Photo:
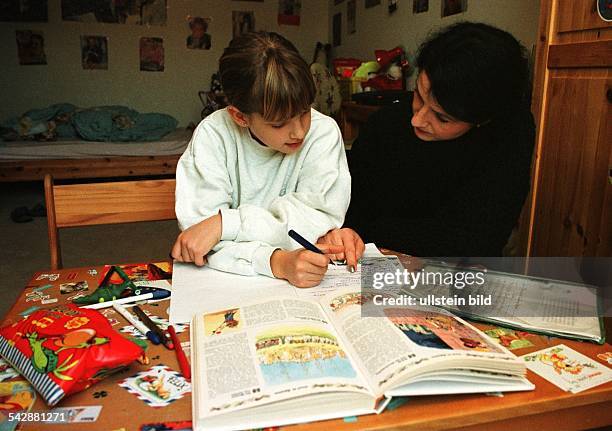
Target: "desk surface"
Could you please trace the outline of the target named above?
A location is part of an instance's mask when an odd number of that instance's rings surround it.
[[[565,392],[529,371],[528,377],[536,386],[535,391],[505,394],[501,397],[481,395],[428,396],[405,399],[403,404],[387,410],[380,415],[359,416],[356,421],[338,420],[326,421],[286,427],[282,429],[303,430],[326,430],[333,429],[364,430],[369,429],[436,430],[459,429],[464,431],[489,430],[533,430],[588,429],[612,424],[612,382],[577,394]],[[146,352],[152,362],[148,365],[133,364],[129,370],[113,375],[84,391],[70,396],[60,402],[58,406],[72,406],[103,405],[97,422],[60,425],[62,431],[77,430],[138,430],[142,424],[170,421],[183,421],[191,419],[191,395],[186,396],[162,408],[152,408],[116,383],[152,366],[163,364],[174,370],[179,370],[174,352],[159,346],[150,345]],[[48,279],[35,280],[43,272],[34,274],[33,278],[3,321],[3,326],[21,319],[18,313],[32,306],[33,302],[26,302],[26,293],[37,287],[48,284],[54,285],[45,291],[52,298],[59,298],[59,304],[66,303],[68,295],[59,294],[59,285],[63,283],[86,280],[90,286],[97,286],[99,275],[93,276],[87,271],[94,268],[100,273],[102,267],[57,270],[60,278],[50,283]],[[596,358],[597,353],[612,352],[612,346],[578,342],[563,339],[534,336],[529,339],[534,343],[533,347],[515,350],[516,355],[520,355],[562,343],[592,358]],[[154,314],[167,317],[169,302],[165,301],[143,307]],[[46,425],[39,423],[21,423],[23,430],[58,430],[58,425]],[[31,412],[49,411],[39,395]],[[128,324],[121,316],[113,312],[109,317],[119,320],[116,329]],[[178,335],[181,341],[188,341],[188,331]],[[477,324],[482,329],[488,325]]]

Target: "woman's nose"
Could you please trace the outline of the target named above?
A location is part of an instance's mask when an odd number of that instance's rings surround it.
[[[413,114],[411,121],[412,126],[422,128],[427,125],[426,114],[427,116],[427,110],[423,105],[422,107],[415,111]]]

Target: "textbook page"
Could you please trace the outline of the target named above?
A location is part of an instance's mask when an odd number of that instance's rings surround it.
[[[373,299],[370,294],[362,294],[359,290],[341,289],[319,299],[332,324],[347,344],[347,350],[364,373],[370,386],[380,393],[427,372],[438,374],[449,369],[462,370],[461,374],[469,375],[475,370],[504,373],[517,378],[524,374],[524,366],[514,355],[466,322],[441,309],[427,308],[404,309],[390,308],[380,311],[380,316],[362,316],[362,306]],[[473,385],[470,392],[478,392],[478,387]]]
[[[289,297],[283,297],[208,313],[195,315],[193,324],[194,352],[197,363],[195,368],[194,386],[198,391],[198,415],[202,418],[223,414],[297,397],[328,392],[356,392],[362,394],[361,400],[369,400],[372,410],[375,404],[373,393],[364,383],[363,375],[355,368],[335,330],[316,302]]]

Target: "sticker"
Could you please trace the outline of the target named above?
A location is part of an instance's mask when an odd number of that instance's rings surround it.
[[[180,342],[182,348],[184,352],[187,357],[190,357],[191,349],[191,345],[190,341]]]
[[[73,301],[74,299],[86,296],[88,295],[82,292],[80,292],[76,294],[68,297],[67,298],[68,301]]]
[[[136,329],[133,325],[128,325],[130,326],[125,326],[119,329],[119,332],[141,339],[147,339],[146,336]],[[165,332],[170,324],[168,319],[163,318],[153,315],[149,312],[145,310],[145,314],[147,314],[155,324],[159,326]],[[173,325],[176,333],[178,334],[185,331],[189,326],[189,324],[184,324],[178,323]]]
[[[35,291],[40,292],[52,287],[54,286],[51,284],[47,284],[33,289],[33,291]]]
[[[562,389],[573,393],[577,393],[612,380],[612,370],[598,363],[584,355],[562,344],[557,346],[541,350],[537,352],[525,355],[521,357],[526,363],[527,368]]]
[[[525,338],[525,337],[533,335],[523,331],[518,331],[506,328],[498,327],[483,331],[492,338],[500,344],[510,350],[512,350],[529,347],[534,345],[531,341]]]
[[[186,421],[160,422],[158,423],[144,424],[140,426],[140,431],[192,431],[192,423],[191,419]],[[272,430],[272,428],[266,428],[266,430]]]
[[[91,269],[87,271],[89,275],[94,276],[96,276],[98,273],[99,272],[95,269]]]
[[[73,273],[69,273],[66,278],[69,280],[73,280],[77,278],[78,273],[74,272]]]
[[[107,319],[111,326],[114,326],[120,323],[120,321],[115,318],[111,317],[109,318],[107,318]]]
[[[36,279],[36,280],[40,280],[47,279],[50,281],[55,281],[59,278],[60,274],[58,273],[49,274],[43,273],[45,274],[40,274]]]
[[[42,307],[37,306],[33,306],[18,313],[19,315],[24,316],[28,316],[34,312],[41,308]]]
[[[80,282],[76,282],[64,283],[60,284],[60,293],[62,294],[66,294],[88,290],[88,282],[86,281],[78,281]]]
[[[0,382],[18,376],[19,374],[16,370],[11,367],[7,362],[0,358]]]
[[[114,315],[115,314],[115,310],[112,308],[107,308],[100,310],[100,313],[104,316],[108,318],[110,315]]]
[[[609,363],[607,364],[612,365],[612,352],[605,352],[607,353],[597,354],[597,358],[603,361]]]
[[[19,423],[17,419],[9,420],[9,417],[18,413],[24,413],[30,411],[36,399],[36,394],[32,386],[27,381],[20,380],[0,383],[0,430],[14,430]]]
[[[158,365],[150,368],[149,370],[141,372],[120,382],[119,385],[152,407],[163,407],[180,398],[191,391],[191,384],[177,372],[163,365]]]
[[[51,304],[59,301],[58,300],[57,298],[48,298],[50,299],[45,299],[41,300],[41,304],[45,305],[47,304]]]
[[[97,420],[99,415],[102,408],[101,404],[96,406],[85,406],[63,407],[55,408],[49,411],[52,413],[58,413],[66,418],[66,423],[84,423],[88,422],[91,423]]]
[[[93,397],[97,399],[102,398],[104,398],[108,396],[108,392],[103,390],[101,391],[97,391],[93,393]]]

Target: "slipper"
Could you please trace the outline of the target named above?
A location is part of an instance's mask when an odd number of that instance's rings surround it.
[[[39,203],[32,207],[29,211],[29,215],[35,217],[46,217],[46,209],[44,205],[40,203]]]
[[[34,219],[29,215],[29,211],[27,207],[23,206],[17,208],[12,211],[10,216],[12,221],[16,223],[23,223],[32,221]]]

